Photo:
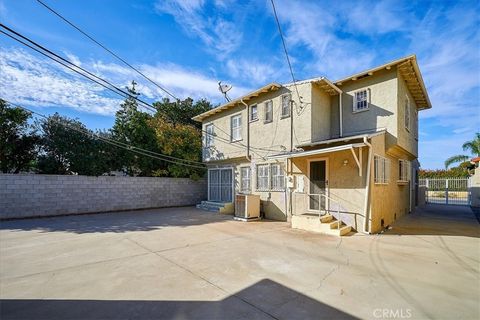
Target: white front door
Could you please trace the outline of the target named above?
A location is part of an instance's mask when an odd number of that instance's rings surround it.
[[[232,202],[233,188],[233,169],[229,168],[225,169],[208,169],[208,201],[228,202]]]

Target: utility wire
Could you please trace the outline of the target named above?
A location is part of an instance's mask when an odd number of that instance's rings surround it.
[[[176,96],[140,71],[118,55],[101,43],[85,32],[79,27],[70,21],[52,8],[40,0],[37,0],[39,3],[51,12],[71,26],[81,33],[89,39],[109,53],[117,59],[133,70],[165,93],[173,98],[177,101],[181,101]]]
[[[108,81],[73,63],[25,36],[0,23],[0,27],[1,27],[17,36],[17,37],[14,36],[1,30],[0,33],[5,35],[37,52],[53,61],[58,63],[72,71],[103,87],[119,95],[124,98],[129,97],[141,103],[140,106],[147,108],[153,111],[159,111],[154,106],[123,90],[117,87]],[[232,144],[229,140],[216,136],[217,139],[227,144],[242,148],[249,148],[241,142],[237,144]],[[253,150],[270,151],[281,151],[277,150],[255,147],[250,147],[254,153],[258,154]],[[225,131],[216,125],[215,126],[216,128],[228,135]],[[24,39],[29,42],[29,43],[17,38],[18,36]],[[207,134],[209,133],[204,130],[200,130]]]
[[[74,127],[67,124],[61,121],[47,117],[46,115],[39,113],[27,108],[17,104],[5,100],[8,104],[15,106],[32,113],[43,118],[48,119],[57,123],[66,128],[82,133],[86,135],[123,149],[143,155],[159,160],[160,160],[178,165],[201,169],[206,168],[202,163],[202,166],[198,165],[193,165],[176,161],[163,158],[164,157],[173,158],[178,160],[185,161],[196,162],[188,160],[169,156],[163,155],[144,149],[127,144],[116,140],[103,137],[93,132]],[[155,154],[161,155],[161,157],[154,155]]]
[[[132,94],[116,86],[110,82],[77,65],[55,53],[34,41],[27,37],[22,35],[8,27],[0,23],[0,27],[14,34],[15,36],[0,30],[0,33],[2,33],[16,41],[30,48],[52,60],[62,65],[78,74],[83,76],[105,88],[115,93],[120,94],[123,98],[129,97],[134,99],[149,108],[153,111],[158,111],[154,106]],[[20,37],[30,43],[29,44],[22,40],[16,37]]]
[[[271,0],[272,7],[273,9],[274,15],[278,29],[282,42],[286,58],[290,71],[290,72],[294,85],[300,104],[302,103],[301,99],[296,82],[295,76],[294,75],[293,70],[289,57],[286,45],[284,38],[279,20],[277,15],[276,8],[274,2],[274,0]]]

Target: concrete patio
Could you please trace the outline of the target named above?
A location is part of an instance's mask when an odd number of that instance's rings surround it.
[[[0,319],[124,319],[128,318],[229,319],[338,319],[379,319],[394,318],[429,319],[480,319],[479,264],[480,252],[479,225],[470,209],[465,207],[430,206],[402,218],[386,233],[368,236],[359,234],[343,238],[322,235],[291,229],[287,223],[267,221],[245,223],[234,221],[229,217],[190,208],[180,208],[10,221],[2,221],[0,231]]]

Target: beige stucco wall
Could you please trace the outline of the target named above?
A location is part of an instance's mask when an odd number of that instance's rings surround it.
[[[323,90],[317,85],[312,85],[311,112],[311,141],[317,141],[326,140],[331,138],[330,132],[331,120],[330,122],[331,102],[331,96]]]
[[[344,136],[352,135],[368,131],[373,131],[379,129],[387,129],[390,134],[395,138],[397,134],[397,111],[398,107],[397,98],[397,73],[394,67],[390,70],[385,70],[377,72],[373,75],[356,81],[351,80],[340,85],[339,88],[344,92],[342,96],[343,132]],[[354,93],[363,89],[368,89],[370,97],[368,110],[357,112],[353,112],[353,103]],[[332,118],[338,119],[338,107],[332,106]],[[387,143],[393,143],[396,141],[390,141]]]
[[[398,129],[397,140],[397,144],[404,149],[416,157],[418,156],[418,118],[417,107],[415,102],[413,98],[406,85],[405,81],[402,76],[398,73],[398,112],[397,123]],[[404,107],[407,95],[410,102],[410,129],[406,130],[404,117],[405,115],[405,111]]]
[[[470,177],[471,181],[471,190],[470,188],[471,194],[471,203],[472,207],[480,207],[480,167],[476,167],[475,170],[474,175]]]
[[[390,155],[385,152],[385,147],[386,135],[381,135],[372,138],[372,148],[373,152],[372,156],[371,181],[370,232],[374,233],[382,231],[381,220],[384,219],[384,227],[389,225],[401,216],[408,213],[410,209],[410,184],[398,183],[399,167],[398,159]],[[374,183],[374,165],[373,156],[376,155],[382,156],[390,160],[390,169],[389,174],[390,178],[388,184],[378,184]]]
[[[350,150],[348,150],[314,156],[297,158],[292,159],[292,169],[291,174],[295,176],[296,181],[303,179],[305,188],[303,193],[295,191],[292,196],[293,204],[293,214],[300,214],[308,212],[307,203],[305,198],[309,192],[310,181],[308,175],[309,161],[320,160],[327,160],[327,171],[328,189],[327,196],[333,200],[329,205],[330,210],[336,211],[338,208],[342,215],[342,219],[355,229],[361,230],[363,226],[363,213],[365,194],[366,173],[368,150],[364,147],[362,153],[362,176],[359,175],[359,170]],[[358,157],[359,151],[355,150]],[[345,159],[348,163],[344,164]]]

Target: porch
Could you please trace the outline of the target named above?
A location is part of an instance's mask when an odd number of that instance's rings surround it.
[[[292,228],[300,229],[327,234],[342,236],[358,230],[363,232],[365,215],[367,190],[368,145],[362,142],[345,144],[319,149],[307,150],[287,155],[287,174],[289,178],[290,202],[290,213]]]

